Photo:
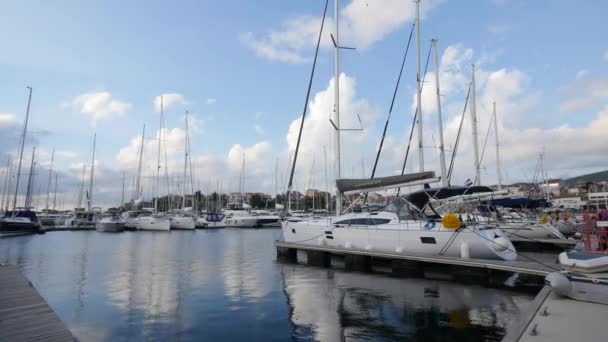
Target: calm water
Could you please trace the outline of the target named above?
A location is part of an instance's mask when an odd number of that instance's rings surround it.
[[[459,341],[500,340],[506,326],[532,298],[528,295],[449,282],[418,279],[398,279],[380,275],[370,275],[297,265],[277,263],[273,242],[280,234],[280,230],[225,229],[217,231],[175,232],[128,232],[117,234],[90,232],[58,232],[0,240],[0,263],[16,263],[76,336],[82,341],[117,341],[156,340],[167,341],[234,340],[261,341],[320,340],[324,341],[363,340]]]

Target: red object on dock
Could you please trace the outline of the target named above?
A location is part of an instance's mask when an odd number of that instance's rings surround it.
[[[583,219],[584,225],[583,230],[585,250],[591,252],[608,253],[608,211],[604,210],[588,210],[583,213]]]

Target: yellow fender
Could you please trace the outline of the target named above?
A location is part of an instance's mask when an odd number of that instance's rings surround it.
[[[460,228],[461,224],[460,220],[459,219],[455,214],[451,213],[448,213],[442,217],[442,224],[444,228],[451,229],[456,229]]]

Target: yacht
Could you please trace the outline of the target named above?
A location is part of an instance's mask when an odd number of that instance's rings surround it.
[[[91,210],[74,211],[72,215],[66,223],[70,226],[74,228],[89,229],[95,229],[96,220],[100,219],[102,215],[101,208],[91,208]]]
[[[151,210],[142,209],[144,210],[138,210],[135,216],[127,220],[127,225],[137,230],[165,231],[170,231],[170,220],[166,215],[162,214],[156,214]]]
[[[224,222],[223,223],[223,218],[221,214],[215,213],[211,212],[213,213],[207,213],[205,217],[198,217],[197,219],[197,223],[199,222],[204,225],[204,228],[210,229],[214,229],[225,228],[226,226]]]
[[[281,220],[280,216],[265,210],[252,210],[251,215],[257,217],[257,223],[256,227],[278,227],[282,226],[280,224]]]
[[[256,227],[258,223],[258,219],[256,216],[252,216],[247,210],[234,208],[233,209],[223,210],[223,215],[224,217],[223,222],[226,227],[232,227],[251,228]]]
[[[283,238],[287,242],[389,253],[404,253],[420,255],[441,255],[468,258],[515,260],[517,255],[509,238],[495,224],[475,222],[464,223],[453,214],[438,215],[430,199],[439,199],[452,196],[456,193],[466,193],[466,188],[444,187],[417,191],[397,198],[380,210],[364,212],[356,209],[349,213],[338,216],[323,218],[312,218],[297,222],[283,221]],[[426,179],[432,181],[435,172],[424,172],[411,175],[384,177],[388,183],[402,178],[400,186],[415,185]],[[370,180],[338,180],[338,189],[342,192],[350,187],[346,182],[375,183],[382,183],[386,181],[381,178]]]
[[[50,210],[48,211],[44,211],[37,214],[38,221],[42,227],[55,227],[65,225],[66,219],[65,215],[60,213],[55,210]]]
[[[28,231],[39,232],[41,227],[38,221],[37,216],[35,212],[30,210],[22,210],[18,209],[14,211],[6,211],[3,216],[0,220],[0,231],[9,232],[17,232]]]
[[[168,217],[170,221],[170,229],[175,230],[195,230],[195,221],[193,217],[185,215],[183,212],[176,212],[174,213],[169,213]]]
[[[106,232],[122,232],[125,226],[126,220],[118,214],[119,213],[115,211],[107,213],[96,222],[95,227],[97,231]]]

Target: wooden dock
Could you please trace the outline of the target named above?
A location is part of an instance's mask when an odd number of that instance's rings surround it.
[[[306,254],[307,263],[314,266],[322,266],[329,267],[332,263],[331,257],[336,255],[344,258],[345,269],[364,271],[371,271],[375,263],[381,263],[392,268],[392,273],[396,275],[424,274],[428,271],[439,268],[439,272],[452,273],[459,275],[470,275],[481,278],[498,273],[518,274],[531,276],[541,279],[549,273],[560,269],[560,265],[555,264],[556,255],[548,254],[543,257],[535,255],[529,259],[524,258],[525,253],[520,253],[521,257],[517,260],[512,261],[477,259],[467,259],[437,255],[431,256],[402,253],[389,253],[336,247],[322,246],[276,241],[275,244],[279,258],[298,261],[298,251]]]
[[[0,341],[77,341],[58,316],[49,306],[23,274],[14,266],[0,266]]]

